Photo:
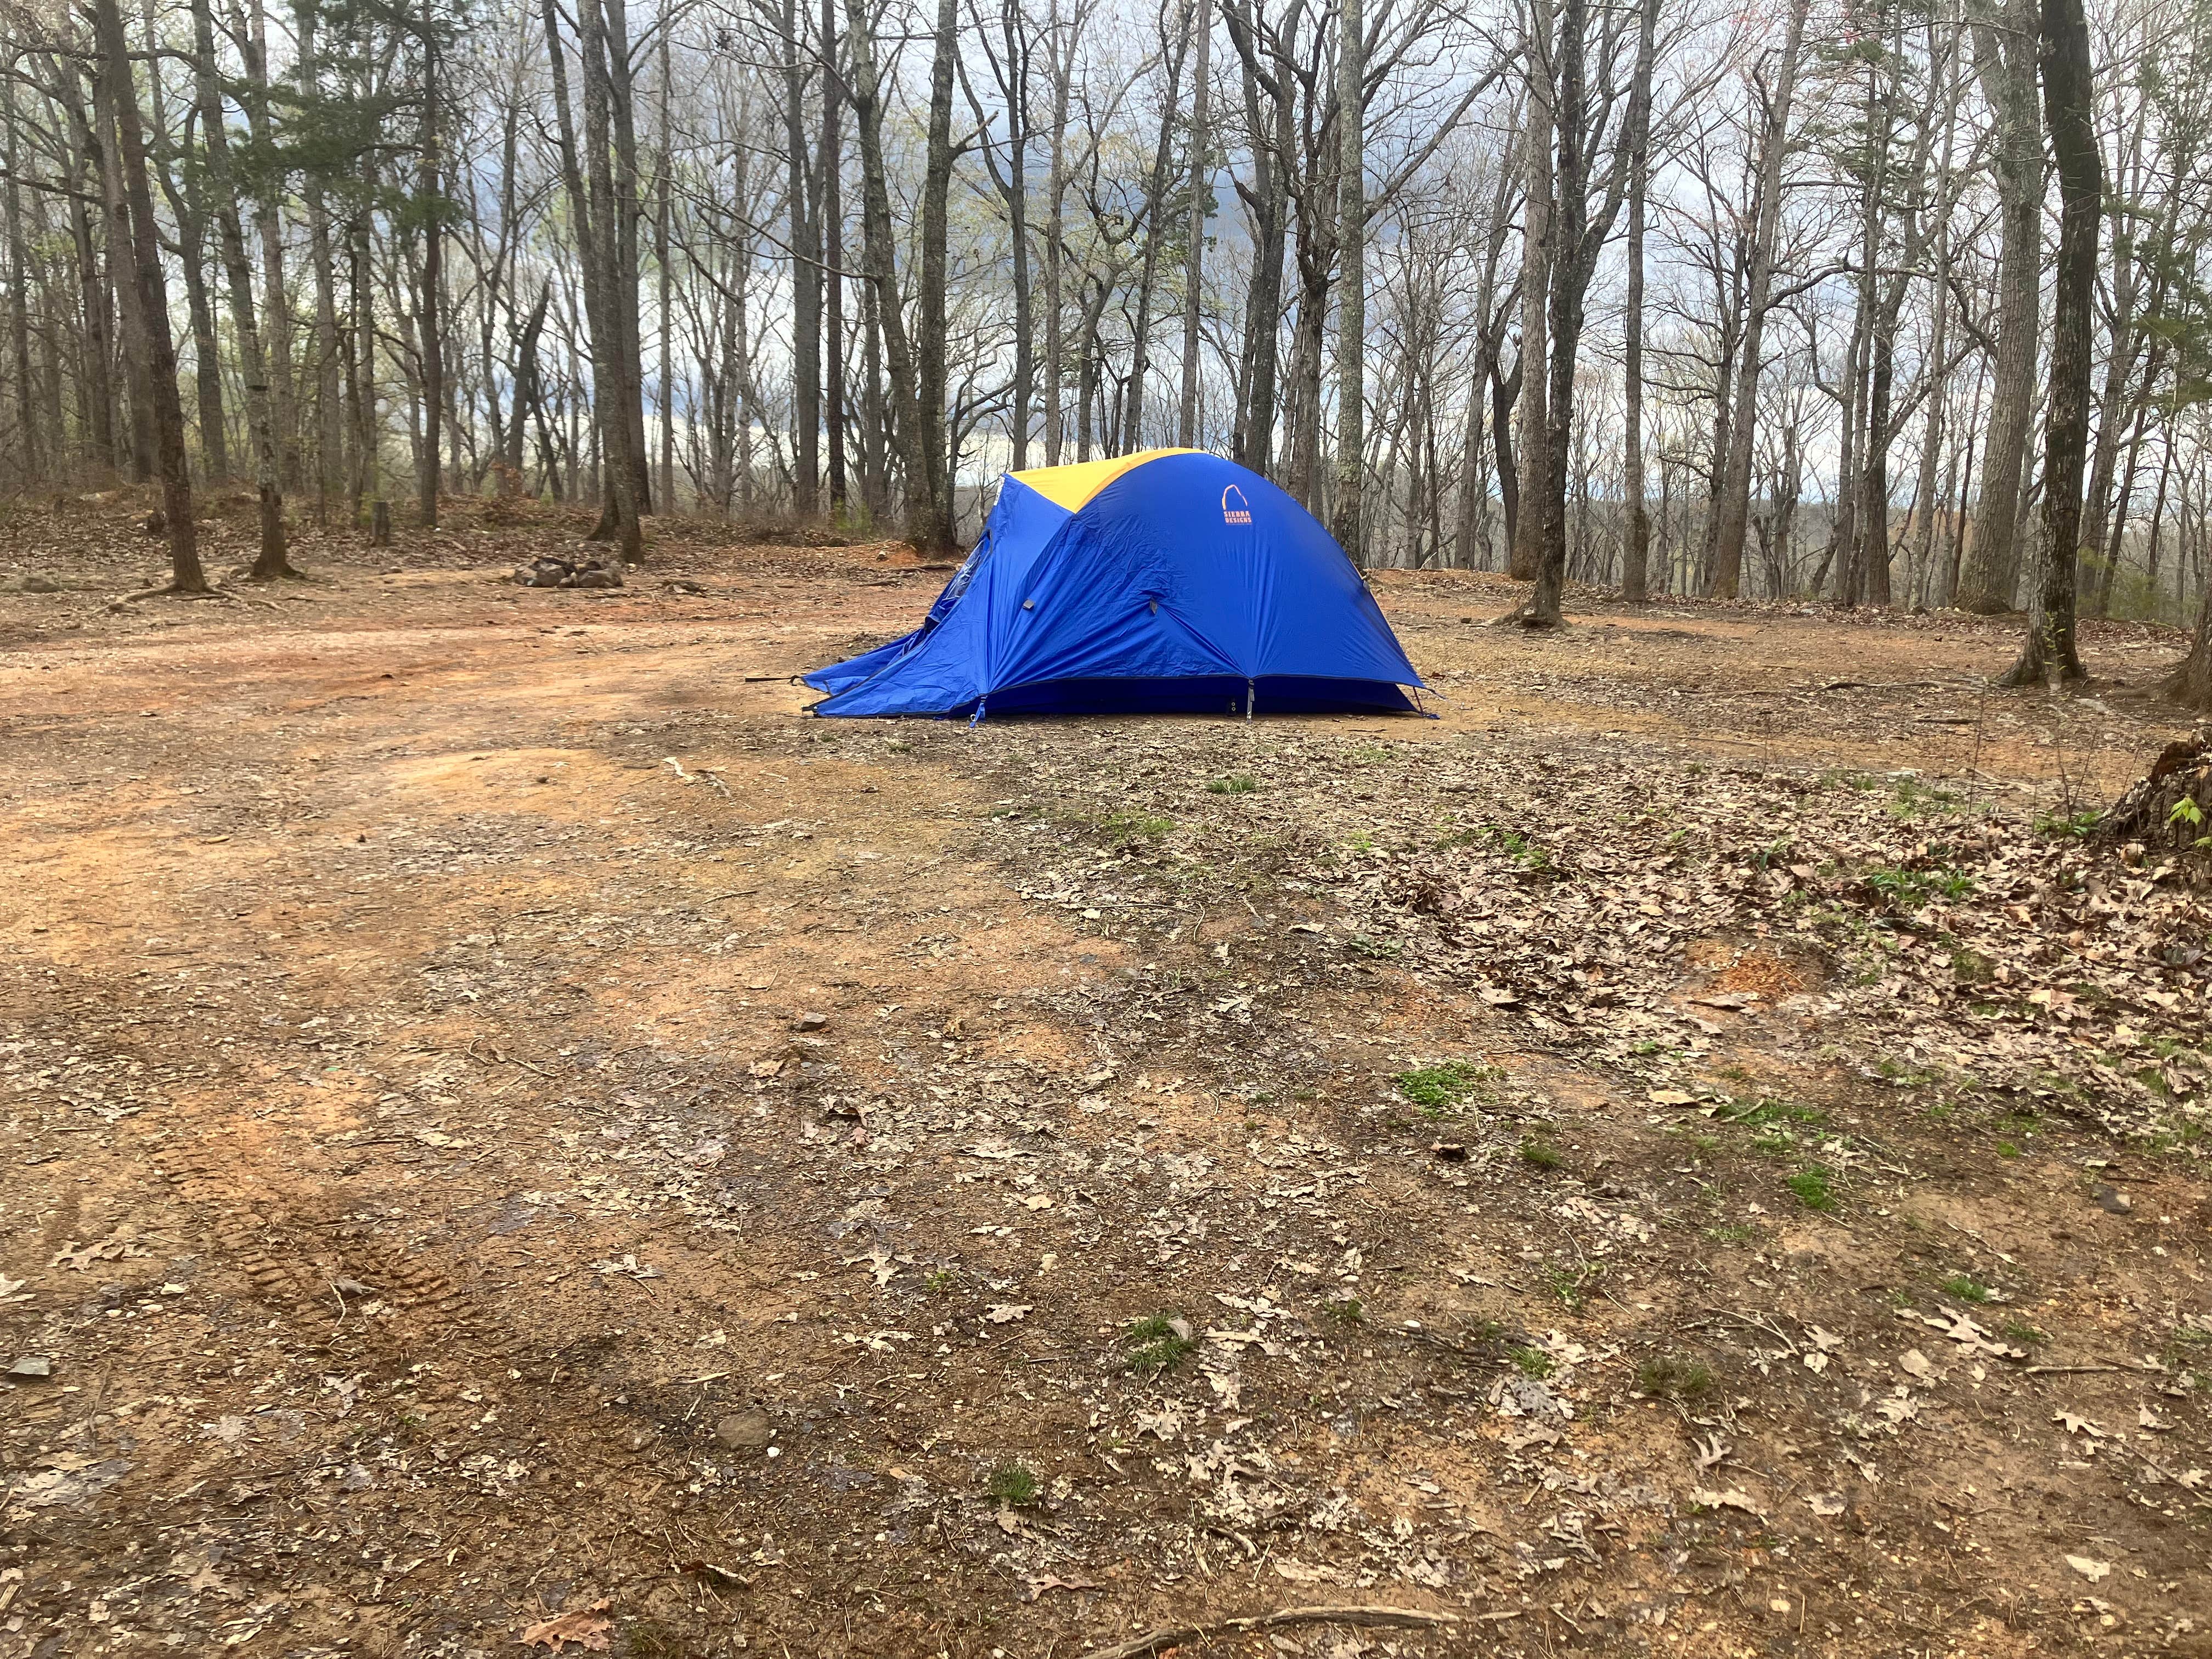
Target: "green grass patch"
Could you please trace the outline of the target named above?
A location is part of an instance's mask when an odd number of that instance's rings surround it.
[[[1257,780],[1250,775],[1239,773],[1208,781],[1206,787],[1209,793],[1224,795],[1241,794],[1252,793],[1257,789]]]
[[[1879,866],[1864,872],[1863,878],[1867,886],[1898,908],[1914,909],[1936,897],[1958,900],[1973,891],[1973,878],[1961,872],[1942,869],[1922,871]]]
[[[1956,793],[1926,785],[1913,778],[1901,778],[1896,781],[1893,799],[1887,808],[1891,815],[1905,822],[1935,816],[1955,810],[1960,798]]]
[[[1785,1184],[1803,1206],[1813,1211],[1826,1212],[1835,1209],[1837,1202],[1832,1188],[1831,1172],[1822,1166],[1814,1164],[1788,1176]]]
[[[1460,1060],[1450,1060],[1397,1074],[1392,1080],[1403,1099],[1428,1113],[1439,1113],[1458,1109],[1474,1097],[1488,1097],[1493,1091],[1490,1086],[1505,1075],[1497,1067]]]
[[[2094,833],[2102,818],[2102,812],[2093,809],[2085,809],[2066,813],[2039,813],[2033,822],[2035,833],[2047,837],[2078,840],[2086,839]]]
[[[1547,1270],[1544,1276],[1547,1289],[1569,1311],[1580,1311],[1586,1304],[1589,1295],[1602,1275],[1602,1267],[1595,1264],[1588,1264],[1575,1269],[1553,1267]]]
[[[1349,1328],[1363,1324],[1364,1317],[1363,1303],[1358,1298],[1323,1301],[1319,1310],[1323,1318],[1341,1327]]]
[[[1549,1171],[1559,1168],[1564,1160],[1559,1150],[1548,1142],[1534,1136],[1523,1136],[1519,1143],[1518,1156],[1522,1164],[1537,1170]]]
[[[1958,1274],[1942,1280],[1941,1288],[1957,1300],[1979,1305],[1987,1303],[1990,1295],[1990,1289],[1968,1275]]]
[[[1531,1346],[1512,1347],[1508,1355],[1519,1370],[1525,1376],[1540,1380],[1550,1376],[1557,1367],[1553,1355],[1541,1348]]]
[[[1548,872],[1555,867],[1547,851],[1523,832],[1500,826],[1491,826],[1485,832],[1497,847],[1525,870],[1534,872]]]
[[[1041,1487],[1037,1476],[1029,1467],[1018,1462],[1006,1462],[990,1470],[986,1486],[988,1495],[1002,1505],[1010,1508],[1025,1507],[1034,1504],[1040,1494]]]
[[[1762,1097],[1754,1101],[1733,1098],[1714,1116],[1717,1122],[1747,1127],[1793,1126],[1819,1127],[1829,1120],[1826,1109],[1773,1097]]]
[[[1125,1359],[1130,1369],[1141,1374],[1159,1375],[1173,1370],[1194,1350],[1197,1345],[1189,1322],[1178,1314],[1161,1313],[1133,1322],[1123,1332],[1122,1347]]]
[[[1157,840],[1170,833],[1176,827],[1174,820],[1165,817],[1139,813],[1121,812],[1114,814],[1102,821],[1100,827],[1116,844],[1123,846]]]
[[[1705,1364],[1674,1355],[1655,1355],[1639,1364],[1637,1380],[1638,1390],[1650,1396],[1687,1401],[1698,1399],[1711,1392],[1714,1377]]]

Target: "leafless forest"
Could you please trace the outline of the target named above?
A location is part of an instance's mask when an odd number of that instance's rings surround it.
[[[1734,9],[1695,0],[1467,8],[1431,0],[1040,0],[456,6],[100,3],[6,10],[6,319],[0,483],[18,489],[158,477],[172,492],[179,580],[197,580],[184,490],[251,477],[264,499],[263,576],[283,572],[287,514],[366,526],[397,509],[434,524],[441,493],[587,501],[630,555],[654,511],[833,517],[942,550],[960,541],[998,471],[1170,444],[1217,448],[1279,479],[1370,566],[1511,570],[1547,622],[1563,580],[1653,594],[1823,596],[1845,605],[2069,611],[2191,621],[2208,588],[2207,275],[2212,221],[2212,12],[2199,0],[1829,3]]]

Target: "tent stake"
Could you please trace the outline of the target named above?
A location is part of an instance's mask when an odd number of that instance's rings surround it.
[[[1248,723],[1252,720],[1255,697],[1255,681],[1248,678],[1248,693],[1245,719]]]

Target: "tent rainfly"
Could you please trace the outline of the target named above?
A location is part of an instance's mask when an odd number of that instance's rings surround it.
[[[821,716],[970,716],[1016,713],[1414,711],[1408,690],[1423,685],[1353,565],[1322,526],[1286,493],[1246,469],[1202,451],[1156,450],[1104,460],[1006,474],[981,538],[913,634],[805,678],[824,697],[811,708]]]

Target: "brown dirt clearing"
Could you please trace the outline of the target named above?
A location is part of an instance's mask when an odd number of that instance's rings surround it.
[[[0,545],[66,591],[0,597],[0,1654],[493,1655],[545,1620],[630,1655],[1076,1656],[1151,1627],[1349,1602],[1454,1615],[1436,1631],[1302,1624],[1182,1648],[1221,1655],[2212,1652],[2212,1290],[2206,1285],[2207,903],[2184,866],[2075,835],[2182,725],[2140,696],[2180,649],[2174,634],[2092,624],[2095,696],[2058,702],[1985,689],[2015,644],[2004,623],[1590,602],[1558,637],[1480,627],[1510,602],[1498,578],[1386,573],[1376,584],[1441,719],[816,722],[791,676],[911,627],[944,578],[894,546],[748,546],[671,530],[621,592],[523,591],[497,579],[562,535],[550,515],[457,503],[454,527],[385,554],[303,536],[312,580],[214,602],[113,605],[155,562],[121,500],[15,515]]]

